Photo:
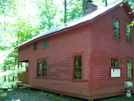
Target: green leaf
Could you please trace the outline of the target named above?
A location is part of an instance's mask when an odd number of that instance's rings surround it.
[[[127,0],[123,0],[124,3],[128,1]]]
[[[121,7],[125,4],[120,4],[120,8]]]
[[[7,95],[7,93],[3,93],[1,94],[0,95],[0,99],[2,97],[6,97]]]

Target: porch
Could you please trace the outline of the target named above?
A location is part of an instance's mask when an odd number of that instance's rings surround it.
[[[26,72],[18,73],[17,76],[18,83],[23,83],[28,84],[28,71],[24,71]]]

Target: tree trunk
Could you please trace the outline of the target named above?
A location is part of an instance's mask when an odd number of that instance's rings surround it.
[[[108,4],[107,0],[105,0],[105,6],[108,6]]]
[[[68,22],[66,21],[67,19],[67,4],[66,0],[64,0],[64,23]]]
[[[4,76],[4,82],[6,82],[6,76]]]

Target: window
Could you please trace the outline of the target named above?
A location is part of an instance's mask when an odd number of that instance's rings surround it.
[[[42,76],[45,77],[47,76],[47,71],[48,63],[48,59],[43,59],[42,62]]]
[[[131,33],[130,24],[126,23],[126,40],[127,42],[131,42]]]
[[[127,62],[127,68],[128,74],[128,78],[132,78],[133,71],[132,73],[133,64],[132,59],[128,59]]]
[[[33,50],[37,50],[37,42],[34,42],[33,45]]]
[[[74,56],[74,79],[82,79],[82,55],[77,55],[79,56]]]
[[[44,48],[48,47],[48,38],[44,38],[43,41],[42,47]]]
[[[37,76],[41,76],[42,66],[42,60],[38,60],[37,63]]]
[[[118,64],[118,59],[111,58],[111,67],[119,67]]]
[[[40,77],[46,77],[47,75],[48,61],[48,59],[39,59],[41,60],[37,60],[37,76]]]
[[[113,18],[113,22],[114,30],[114,38],[119,39],[120,39],[120,34],[119,23],[119,19],[115,18]]]

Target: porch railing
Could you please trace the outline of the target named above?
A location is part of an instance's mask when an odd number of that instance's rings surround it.
[[[28,85],[28,71],[24,71],[26,72],[18,73],[17,75],[18,81],[21,81],[23,83],[27,83]]]

